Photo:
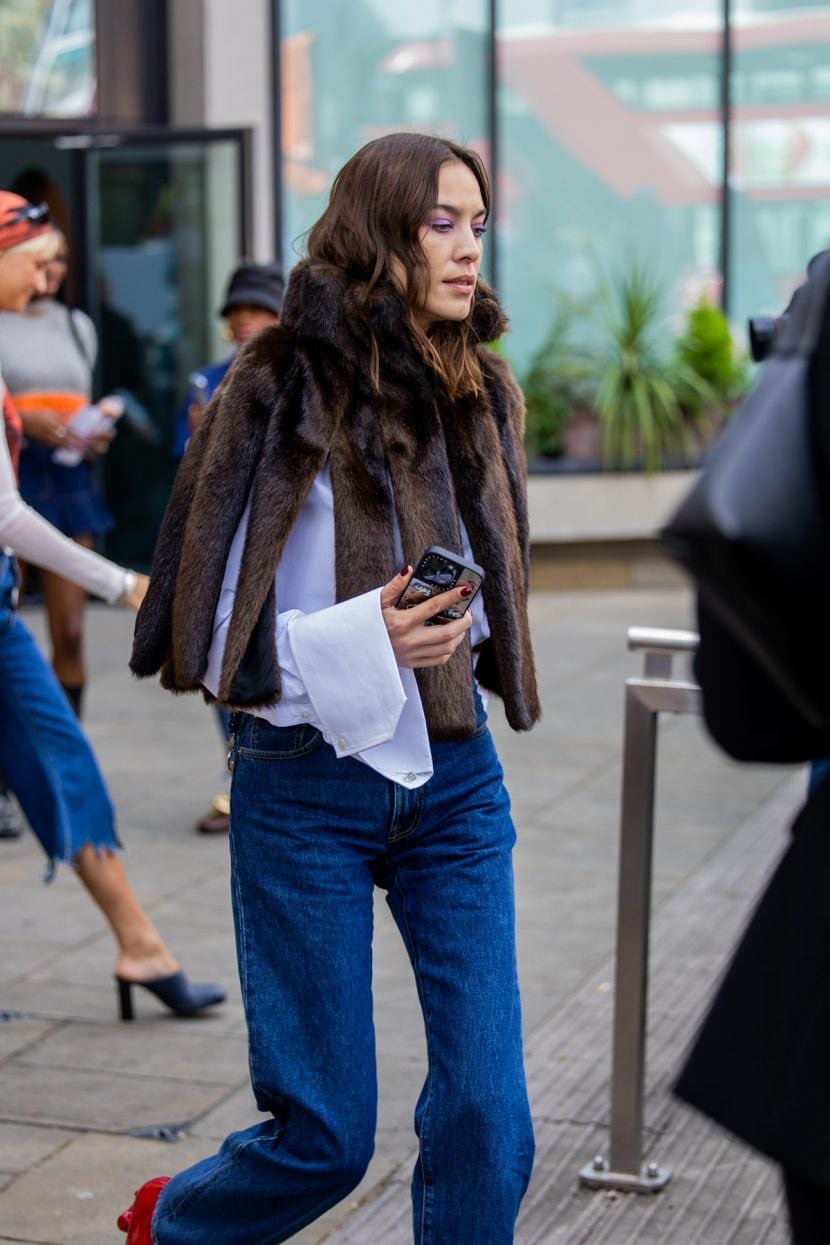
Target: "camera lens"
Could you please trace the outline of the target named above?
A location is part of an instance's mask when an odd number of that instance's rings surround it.
[[[771,350],[777,336],[778,326],[776,319],[770,316],[756,316],[748,320],[749,343],[752,357],[755,362],[761,362],[767,357]]]
[[[437,567],[424,573],[424,579],[431,584],[440,587],[447,587],[451,586],[454,580],[453,570]]]

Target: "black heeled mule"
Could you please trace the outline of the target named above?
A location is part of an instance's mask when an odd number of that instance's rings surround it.
[[[133,987],[147,990],[177,1015],[188,1016],[225,1001],[226,996],[224,990],[216,984],[194,984],[189,981],[182,970],[166,977],[143,982],[132,982],[116,976],[121,1021],[134,1020],[132,993]]]

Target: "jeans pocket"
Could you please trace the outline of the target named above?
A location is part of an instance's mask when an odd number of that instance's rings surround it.
[[[245,714],[237,732],[236,754],[240,757],[267,761],[292,759],[304,756],[316,750],[323,743],[323,736],[319,729],[306,723],[300,723],[287,726],[276,726],[261,718]]]

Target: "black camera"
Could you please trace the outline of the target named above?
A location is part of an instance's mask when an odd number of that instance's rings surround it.
[[[785,321],[788,313],[784,312],[780,317],[764,316],[756,316],[748,320],[748,330],[750,350],[753,361],[762,362],[767,358]]]
[[[787,307],[779,317],[761,316],[750,318],[748,322],[748,331],[751,356],[755,362],[762,362],[768,357],[779,334],[785,325],[803,287],[799,286],[793,294]],[[808,279],[813,273],[816,264],[830,251],[822,250],[812,256],[807,265],[806,272]]]

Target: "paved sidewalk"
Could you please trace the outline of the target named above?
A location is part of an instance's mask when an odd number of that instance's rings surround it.
[[[576,1185],[577,1169],[606,1144],[623,679],[639,671],[640,659],[625,650],[628,625],[690,626],[688,597],[682,590],[534,593],[531,607],[546,719],[530,736],[513,736],[495,704],[491,722],[505,765],[519,836],[516,858],[520,956],[530,1081],[539,1155],[517,1234],[518,1245],[784,1243],[775,1171],[674,1102],[667,1090],[704,1002],[759,887],[785,843],[785,821],[800,797],[804,777],[793,770],[735,766],[715,752],[695,718],[665,719],[661,727],[655,870],[651,1028],[646,1119],[649,1154],[675,1172],[664,1194],[645,1197],[587,1192]],[[123,1240],[113,1221],[140,1182],[209,1154],[229,1129],[246,1126],[258,1117],[248,1086],[243,1020],[235,974],[225,840],[194,835],[192,826],[224,779],[220,741],[213,717],[197,698],[172,698],[153,684],[133,683],[125,667],[132,619],[96,606],[90,611],[90,688],[86,721],[117,803],[132,882],[192,978],[221,980],[229,989],[228,1004],[202,1020],[175,1021],[147,995],[132,1026],[117,1023],[112,943],[95,910],[66,869],[48,889],[40,881],[43,864],[34,836],[0,846],[0,1241],[39,1245],[108,1245]],[[407,1186],[414,1141],[410,1120],[424,1071],[423,1039],[414,987],[394,925],[379,900],[375,949],[381,1104],[376,1156],[364,1183],[349,1200],[294,1238],[302,1245],[401,1245],[409,1241]],[[27,621],[42,635],[38,611],[26,610]]]

